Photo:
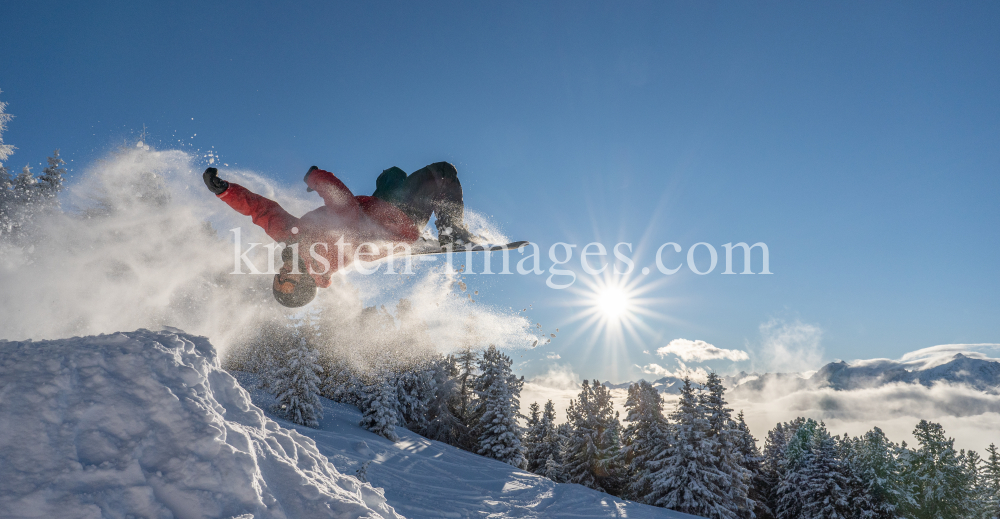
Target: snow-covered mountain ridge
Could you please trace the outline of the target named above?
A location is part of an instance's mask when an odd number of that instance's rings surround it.
[[[791,382],[793,389],[823,388],[827,387],[837,390],[867,389],[893,383],[915,383],[928,387],[940,382],[967,385],[980,391],[995,393],[1000,389],[1000,362],[992,359],[974,358],[962,353],[956,353],[947,362],[928,367],[905,362],[886,360],[864,361],[852,364],[842,361],[829,363],[807,378],[799,374],[766,374],[733,386],[736,391],[747,391],[760,390],[773,381]]]
[[[836,390],[849,390],[873,388],[895,383],[907,383],[918,384],[928,387],[940,382],[966,385],[977,390],[993,394],[1000,392],[1000,361],[970,352],[949,353],[948,356],[897,360],[883,359],[866,360],[849,363],[842,361],[828,363],[817,371],[810,373],[766,373],[762,374],[741,372],[735,375],[722,376],[723,381],[735,396],[764,390],[768,385],[779,384],[788,391],[829,388]],[[682,377],[666,376],[651,382],[662,393],[677,394],[682,381]],[[627,388],[632,382],[618,384],[605,384],[611,388]]]

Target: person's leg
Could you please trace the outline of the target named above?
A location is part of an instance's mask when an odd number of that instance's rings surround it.
[[[464,208],[462,188],[455,167],[446,162],[439,162],[425,167],[408,176],[399,188],[396,205],[412,218],[420,230],[426,225],[432,213],[436,215],[436,225],[440,233],[450,227],[455,232],[467,234],[464,223]]]

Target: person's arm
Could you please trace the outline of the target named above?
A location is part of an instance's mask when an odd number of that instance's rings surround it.
[[[358,208],[352,210],[360,212],[354,197],[352,193],[341,180],[331,173],[313,166],[306,175],[304,179],[308,187],[308,191],[316,191],[323,199],[326,205],[332,209],[342,212],[346,209]]]
[[[203,178],[209,190],[239,213],[247,216],[251,216],[253,223],[263,228],[268,236],[277,241],[284,241],[292,235],[291,229],[298,225],[299,219],[293,216],[283,209],[276,202],[254,193],[239,185],[218,178],[216,168],[209,168],[203,173]]]

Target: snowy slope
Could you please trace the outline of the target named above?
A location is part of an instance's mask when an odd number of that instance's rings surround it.
[[[141,331],[50,341],[0,342],[0,518],[254,518],[398,517],[378,490],[338,472],[311,440],[266,418],[232,376],[220,369],[214,349],[206,339],[179,333]]]
[[[384,488],[387,502],[407,518],[473,517],[510,518],[538,517],[565,518],[604,517],[653,518],[689,518],[694,516],[626,501],[574,484],[557,484],[547,479],[421,436],[398,427],[400,442],[394,443],[357,426],[362,416],[357,408],[324,400],[324,416],[319,431],[279,420],[283,427],[292,428],[313,439],[318,447],[343,474],[355,474],[365,461],[372,461],[367,469],[367,478],[373,485]],[[268,394],[251,390],[255,403],[266,409],[273,401]],[[247,388],[255,385],[252,376],[238,372],[237,377]]]

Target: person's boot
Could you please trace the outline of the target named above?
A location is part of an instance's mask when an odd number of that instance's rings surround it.
[[[463,250],[469,247],[483,244],[487,241],[483,238],[470,232],[464,225],[443,225],[438,227],[439,231],[438,240],[441,246],[442,250]]]

